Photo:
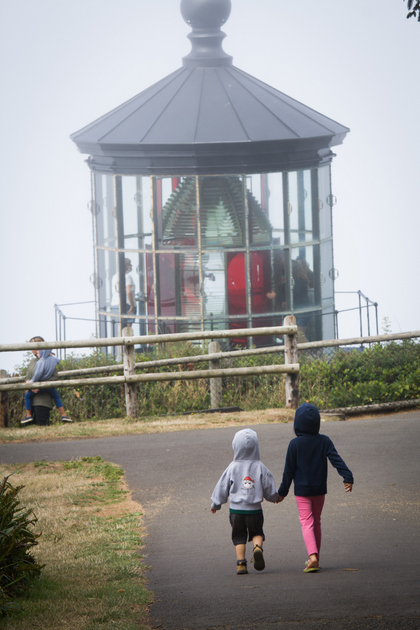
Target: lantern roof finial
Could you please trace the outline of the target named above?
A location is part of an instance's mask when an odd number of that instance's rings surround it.
[[[192,45],[192,50],[183,60],[183,66],[203,66],[207,67],[224,66],[232,65],[232,57],[228,55],[223,51],[222,44],[225,35],[220,28],[227,20],[230,14],[231,8],[231,0],[181,0],[181,13],[184,21],[192,27],[192,31],[188,36]]]

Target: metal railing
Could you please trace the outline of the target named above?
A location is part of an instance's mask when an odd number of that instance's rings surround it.
[[[367,297],[360,291],[336,291],[335,294],[348,295],[358,295],[358,306],[350,308],[338,310],[335,311],[335,333],[337,340],[339,337],[338,316],[343,313],[358,311],[359,317],[360,336],[363,337],[363,313],[366,312],[367,330],[367,335],[371,336],[370,321],[370,308],[374,308],[376,327],[376,334],[379,335],[378,308],[378,303],[373,301]],[[362,301],[366,302],[363,305]]]

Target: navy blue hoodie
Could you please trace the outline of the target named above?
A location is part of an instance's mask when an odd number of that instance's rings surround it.
[[[281,486],[278,491],[280,496],[285,497],[288,493],[292,480],[294,480],[294,494],[298,496],[312,496],[323,495],[327,493],[327,476],[328,460],[337,470],[345,482],[354,483],[353,476],[351,472],[337,452],[332,441],[328,436],[319,434],[320,424],[320,417],[319,410],[313,405],[306,403],[297,408],[294,421],[294,430],[297,437],[289,443]]]

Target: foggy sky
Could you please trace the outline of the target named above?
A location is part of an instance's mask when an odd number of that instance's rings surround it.
[[[93,301],[93,253],[91,229],[89,168],[68,136],[179,68],[191,47],[186,37],[190,30],[179,13],[180,0],[13,0],[0,0],[0,139],[0,343],[22,342],[37,334],[55,340],[54,304]],[[393,332],[420,330],[418,285],[420,218],[420,150],[418,61],[420,57],[420,24],[414,19],[406,20],[406,6],[400,0],[352,0],[351,4],[331,0],[232,0],[232,13],[224,28],[224,50],[233,57],[234,65],[351,129],[343,144],[336,148],[332,168],[333,194],[338,198],[333,210],[335,268],[339,270],[336,291],[360,291],[379,304],[380,333],[386,316]],[[67,321],[67,339],[89,338],[95,330],[93,322]],[[358,313],[339,318],[340,338],[359,335]],[[61,308],[68,317],[94,317],[93,305]],[[10,370],[23,359],[23,353],[0,354],[0,368]],[[337,309],[357,305],[356,295],[349,300],[337,294]]]

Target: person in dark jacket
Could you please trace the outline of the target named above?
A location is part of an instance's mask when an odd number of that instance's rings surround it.
[[[313,405],[306,403],[300,406],[295,413],[294,424],[295,438],[289,443],[281,485],[278,490],[280,503],[287,495],[292,481],[294,481],[294,490],[302,529],[302,533],[309,557],[304,572],[319,572],[319,557],[321,545],[321,515],[327,491],[327,478],[328,460],[343,478],[345,492],[351,492],[354,480],[351,472],[336,450],[332,441],[328,436],[319,434],[320,424],[320,414],[318,409]]]

